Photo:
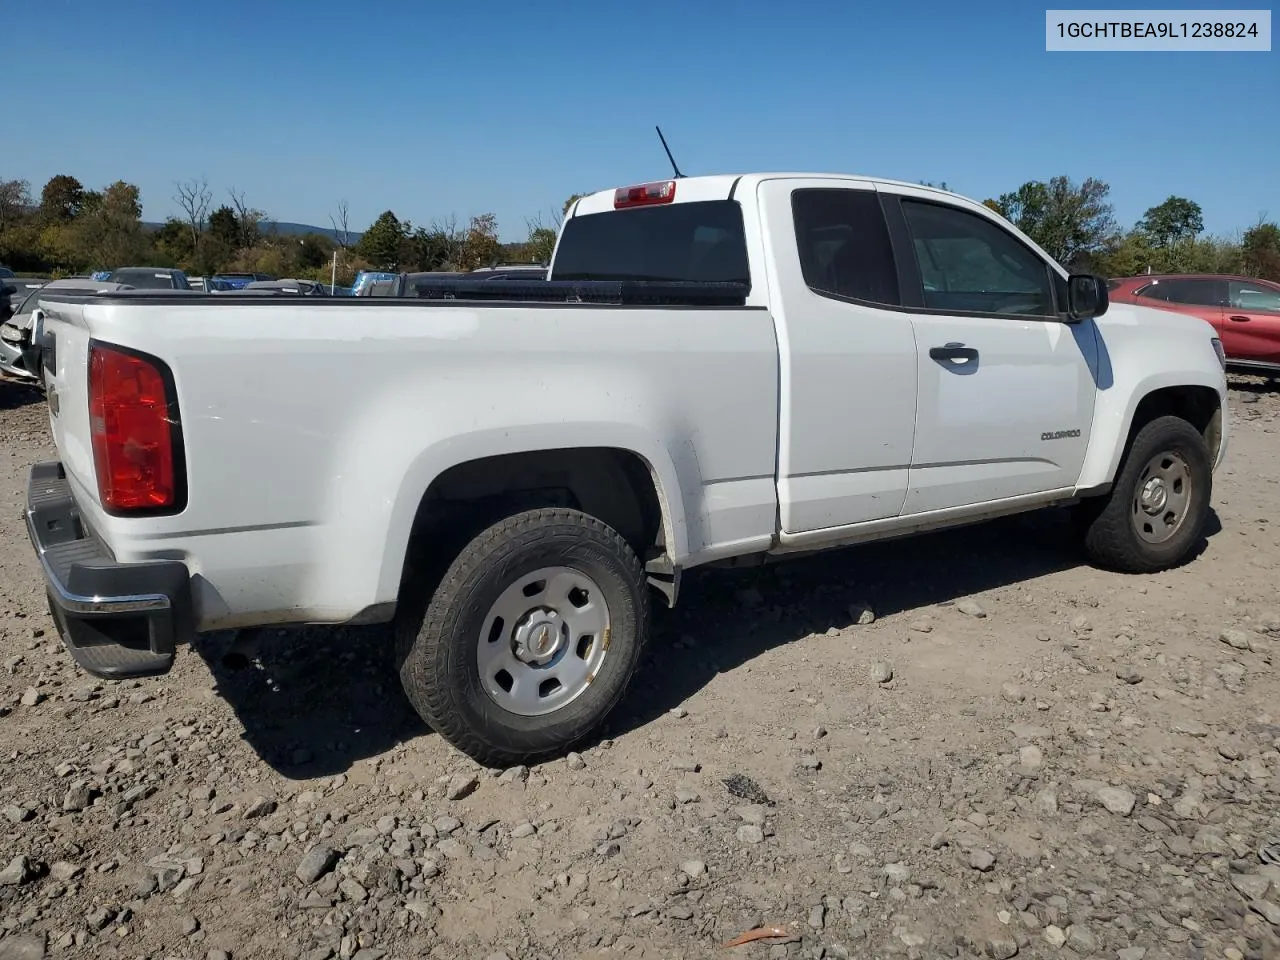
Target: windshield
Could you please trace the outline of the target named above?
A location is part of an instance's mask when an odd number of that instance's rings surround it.
[[[564,228],[552,270],[551,280],[635,280],[691,282],[750,282],[742,210],[735,201],[717,200],[619,210],[570,218]]]

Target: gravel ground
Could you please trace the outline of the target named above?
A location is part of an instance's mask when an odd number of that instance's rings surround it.
[[[632,695],[599,743],[536,769],[482,770],[435,738],[407,708],[393,673],[384,629],[271,631],[252,646],[206,637],[165,678],[112,685],[75,671],[54,633],[20,517],[26,466],[52,453],[39,394],[0,382],[0,952],[0,958],[451,958],[939,957],[1280,958],[1280,867],[1264,864],[1258,848],[1280,834],[1280,704],[1271,664],[1280,647],[1280,532],[1280,391],[1240,378],[1232,390],[1232,449],[1215,491],[1216,513],[1204,551],[1186,568],[1152,577],[1111,576],[1080,564],[1061,516],[1045,513],[743,573],[698,573],[688,580],[679,611],[658,614],[658,636]],[[759,926],[775,936],[730,948],[723,943]]]

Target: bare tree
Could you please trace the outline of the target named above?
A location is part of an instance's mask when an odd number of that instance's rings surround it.
[[[329,215],[337,243],[345,251],[350,245],[349,237],[348,204],[345,199],[339,202],[336,216]]]
[[[202,177],[198,180],[194,179],[184,182],[175,183],[177,192],[173,198],[183,212],[185,221],[190,228],[193,250],[199,249],[201,239],[207,220],[207,216],[212,197],[206,178]]]
[[[455,214],[451,214],[444,218],[432,221],[430,232],[438,237],[444,252],[442,262],[445,267],[456,269],[462,262],[465,248],[466,232],[460,228]]]
[[[525,245],[527,254],[534,260],[540,263],[549,263],[553,254],[563,216],[552,210],[552,226],[543,220],[542,213],[526,219],[528,235]]]
[[[238,191],[234,188],[229,188],[228,191],[236,217],[239,236],[239,244],[242,249],[252,247],[258,242],[260,235],[259,225],[266,217],[265,212],[248,206],[245,200],[245,195],[243,191]]]

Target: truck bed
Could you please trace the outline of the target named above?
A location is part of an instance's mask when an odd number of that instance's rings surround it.
[[[626,446],[639,454],[672,500],[672,551],[691,563],[740,550],[748,539],[766,547],[774,529],[778,385],[777,347],[772,316],[764,307],[687,302],[702,298],[706,284],[662,292],[681,304],[625,301],[658,295],[657,285],[611,282],[538,284],[565,302],[461,299],[261,297],[142,291],[47,298],[54,432],[69,485],[90,527],[102,532],[120,560],[181,559],[192,567],[196,616],[200,630],[268,622],[342,622],[394,601],[414,513],[433,479],[465,462],[530,449]],[[184,451],[185,507],[169,515],[119,518],[108,515],[98,503],[88,421],[86,373],[90,340],[120,344],[162,360],[172,372]],[[569,296],[613,297],[617,303],[569,301]]]

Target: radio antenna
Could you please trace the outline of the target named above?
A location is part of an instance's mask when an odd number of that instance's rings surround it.
[[[684,174],[679,169],[670,150],[659,126],[655,125],[655,128],[673,169],[675,178],[684,178]]]

